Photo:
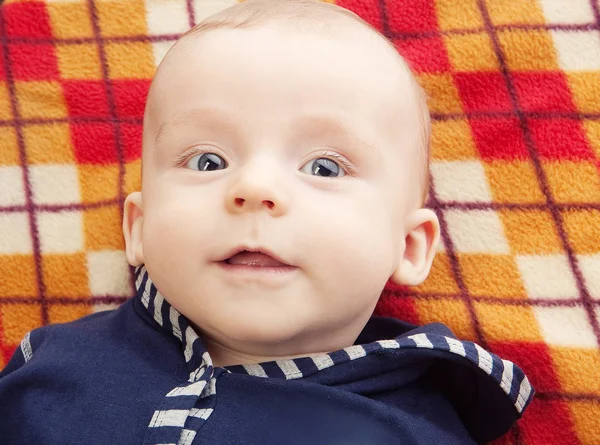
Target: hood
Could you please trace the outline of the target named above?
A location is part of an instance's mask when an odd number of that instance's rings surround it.
[[[263,377],[289,379],[303,379],[367,396],[378,394],[394,394],[394,390],[424,377],[448,397],[471,436],[478,442],[486,442],[503,435],[522,414],[533,398],[534,390],[522,370],[512,362],[500,358],[472,342],[458,340],[447,326],[437,323],[421,326],[412,325],[393,318],[372,317],[353,346],[324,355],[247,365],[228,366],[228,371]],[[394,397],[386,397],[383,402],[394,406]]]

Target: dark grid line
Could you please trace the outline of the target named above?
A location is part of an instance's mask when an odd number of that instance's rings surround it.
[[[583,307],[577,296],[571,299],[567,298],[556,299],[548,298],[528,298],[520,296],[504,296],[500,297],[487,295],[472,295],[467,297],[476,302],[494,305],[529,307]],[[383,294],[385,297],[402,298],[413,298],[427,300],[445,300],[449,299],[466,301],[465,296],[459,293],[438,293],[416,292],[389,290],[386,289]],[[109,300],[112,301],[120,301],[124,298],[130,298],[117,295],[108,295],[100,297],[92,297],[81,295],[79,296],[47,297],[49,302],[65,304],[78,304]],[[0,296],[0,305],[23,304],[38,304],[40,300],[34,297],[16,296]],[[593,300],[595,306],[600,307],[600,300]]]
[[[73,116],[65,118],[22,118],[7,120],[0,120],[0,127],[14,126],[17,121],[21,126],[36,125],[70,123],[113,123],[118,121],[122,123],[143,125],[143,119],[132,117],[90,116]],[[440,121],[485,118],[508,118],[517,116],[513,112],[509,111],[495,111],[477,111],[462,113],[432,113],[431,117],[433,121]],[[554,119],[558,118],[574,120],[600,120],[600,113],[587,113],[571,112],[549,111],[523,111],[523,116],[529,119]]]
[[[446,247],[453,275],[459,289],[461,297],[466,303],[476,337],[478,343],[483,347],[488,349],[476,312],[473,302],[470,298],[469,291],[465,283],[460,269],[460,265],[443,211],[439,205],[434,182],[430,171],[429,175],[430,177],[429,201],[428,203],[431,209],[435,211],[439,219],[440,227],[441,237]],[[382,20],[382,29],[385,36],[390,39],[390,29],[387,17],[387,8],[385,0],[379,0],[379,7]]]
[[[434,205],[443,210],[485,210],[540,211],[549,211],[548,205],[544,203],[524,203],[480,202],[441,201],[434,202],[427,202],[424,206],[429,207]],[[119,204],[119,198],[114,198],[86,203],[58,204],[37,204],[33,203],[30,207],[26,205],[15,205],[0,207],[0,213],[6,213],[23,211],[27,211],[28,208],[32,208],[38,211],[50,212],[69,211],[82,211],[104,207]],[[578,203],[573,202],[569,203],[555,203],[555,206],[562,211],[588,211],[593,210],[600,211],[600,202],[596,203]]]
[[[25,192],[26,207],[29,223],[30,234],[32,241],[36,280],[38,295],[35,301],[41,305],[41,321],[45,326],[48,322],[48,305],[45,297],[46,291],[43,276],[41,251],[37,221],[35,210],[33,206],[32,187],[29,176],[29,171],[27,159],[27,154],[21,125],[15,121],[14,127],[17,138],[17,142]],[[3,53],[4,57],[3,61],[6,74],[6,83],[9,95],[10,103],[12,114],[18,122],[20,115],[18,107],[18,99],[16,94],[15,81],[12,74],[12,65],[8,47],[6,43],[6,34],[4,14],[4,9],[0,8],[0,43],[4,49]]]
[[[586,286],[576,257],[565,230],[560,211],[556,205],[537,151],[527,122],[523,114],[516,89],[506,62],[505,55],[500,43],[484,0],[478,0],[477,3],[493,46],[494,51],[499,62],[501,72],[507,88],[513,109],[518,118],[525,143],[535,170],[539,185],[545,197],[559,237],[566,254],[580,294],[580,299],[586,311],[598,344],[600,346],[600,327],[595,315],[591,297]]]
[[[568,31],[575,32],[600,30],[600,25],[593,23],[585,24],[508,24],[494,26],[498,31],[527,31],[531,30],[550,31]],[[415,40],[434,37],[479,34],[486,32],[485,28],[456,29],[418,32],[393,32],[388,28],[385,34],[388,38],[396,40]],[[96,42],[95,37],[81,37],[53,38],[18,36],[7,36],[7,44],[26,44],[30,45],[41,44],[92,44]],[[182,34],[178,33],[167,33],[151,35],[135,35],[102,37],[105,43],[151,43],[177,40]],[[188,24],[190,28],[196,24],[192,0],[186,0],[186,4],[188,16]],[[384,0],[378,0],[381,4]],[[386,17],[384,22],[388,22]]]
[[[124,149],[122,145],[121,134],[121,126],[116,109],[116,102],[112,82],[110,76],[108,62],[105,49],[105,44],[101,34],[100,25],[95,0],[87,0],[94,35],[96,43],[102,71],[102,76],[105,88],[110,117],[114,120],[113,125],[113,131],[119,171],[118,172],[118,183],[117,188],[119,211],[120,215],[123,216],[124,204],[124,192],[125,176],[126,172],[125,167],[125,162]],[[130,284],[134,283],[130,268]]]
[[[186,4],[188,19],[188,25],[190,29],[194,27],[196,23],[195,22],[195,13],[193,4],[193,0],[186,0]]]

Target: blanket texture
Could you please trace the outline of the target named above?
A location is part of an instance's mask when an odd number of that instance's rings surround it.
[[[429,96],[433,127],[430,206],[440,217],[443,239],[429,280],[415,289],[387,286],[376,312],[417,323],[444,322],[461,338],[471,340],[521,365],[539,393],[521,422],[497,444],[547,445],[600,444],[600,17],[598,0],[337,0],[338,4],[354,11],[389,37],[410,63]],[[138,0],[8,1],[0,9],[0,368],[5,365],[25,334],[38,326],[69,321],[92,312],[111,308],[133,295],[131,272],[125,260],[121,228],[122,204],[127,193],[140,188],[140,145],[144,101],[155,67],[176,38],[204,17],[235,2],[231,0]]]

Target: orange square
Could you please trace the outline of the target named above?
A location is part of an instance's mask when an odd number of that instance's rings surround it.
[[[513,298],[517,299],[526,298],[526,292],[523,285],[518,268],[512,256],[504,255],[470,254],[462,253],[458,256],[465,283],[470,294],[477,296],[482,296],[496,298]]]
[[[125,164],[124,191],[126,195],[127,195],[135,191],[141,191],[141,160],[137,160],[132,162]]]
[[[551,347],[550,349],[555,371],[560,382],[563,390],[570,393],[583,393],[600,395],[600,351],[593,349],[585,349],[561,347]]]
[[[80,165],[78,169],[81,198],[83,203],[94,203],[102,201],[114,200],[118,198],[119,194],[119,172],[118,167],[109,165],[105,166],[85,165]]]
[[[103,250],[107,249],[120,250],[125,250],[122,228],[122,216],[118,205],[113,205],[100,207],[96,209],[89,209],[84,212],[85,245],[87,250]]]
[[[16,133],[13,127],[0,126],[0,165],[21,165],[20,156],[17,143]]]
[[[484,27],[484,23],[476,0],[462,0],[458,2],[455,0],[436,0],[435,2],[439,26],[442,31],[453,30],[479,29]]]
[[[417,76],[418,83],[422,86],[426,93],[428,98],[428,105],[431,113],[441,113],[445,114],[452,113],[463,113],[463,109],[462,104],[457,87],[451,74],[421,74]]]
[[[426,324],[436,322],[440,322],[447,325],[454,333],[458,338],[476,342],[476,336],[468,309],[465,302],[461,299],[449,298],[416,298],[415,304],[419,319],[419,324]]]
[[[2,328],[4,336],[5,344],[14,345],[19,345],[22,340],[27,333],[36,328],[42,326],[41,306],[38,302],[31,304],[20,304],[0,305],[0,318],[2,321]]]
[[[600,429],[598,425],[598,419],[600,419],[600,403],[595,400],[569,400],[568,405],[570,412],[570,417],[574,424],[574,428],[579,440],[579,444],[596,445],[600,444]]]
[[[56,44],[56,51],[60,73],[63,79],[82,79],[87,80],[102,79],[102,73],[99,58],[97,44]]]
[[[48,310],[49,323],[67,323],[90,314],[91,312],[91,304],[75,303],[61,304],[52,302]]]
[[[453,275],[448,255],[444,253],[437,253],[432,265],[430,273],[427,279],[420,285],[412,288],[416,293],[422,293],[457,294],[459,290]]]
[[[537,0],[495,0],[486,2],[490,17],[494,25],[523,24],[545,24],[545,18],[543,12],[540,8]]]
[[[473,159],[478,159],[477,151],[470,127],[468,123],[465,119],[447,119],[449,120],[436,121],[432,121],[431,149],[431,156],[432,160],[444,160],[449,161]]]
[[[71,297],[80,297],[89,295],[88,279],[87,272],[87,259],[85,253],[77,253],[73,254],[46,254],[42,256],[43,275],[48,297],[66,298]]]
[[[59,39],[76,38],[85,38],[93,37],[93,30],[91,20],[91,15],[87,2],[47,2],[46,6],[50,18],[52,29],[52,33],[54,37]]]
[[[600,72],[596,71],[589,71],[587,72],[572,72],[566,73],[571,92],[572,92],[575,103],[579,111],[583,113],[596,113],[600,112],[600,104],[598,99],[600,96]]]
[[[66,118],[68,114],[66,105],[60,84],[58,82],[46,81],[31,81],[21,82],[17,81],[15,86],[19,107],[21,117],[33,119],[38,118],[48,119],[57,118]]]
[[[546,200],[540,188],[538,179],[532,164],[528,162],[493,161],[483,163],[490,188],[494,201],[505,203],[545,203]]]
[[[150,79],[154,74],[156,69],[151,46],[149,43],[139,42],[134,42],[130,43],[108,43],[105,47],[106,54],[110,77],[114,79],[121,78],[145,78]]]
[[[0,120],[11,120],[13,116],[12,117],[12,112],[11,105],[8,88],[6,82],[0,80]]]
[[[495,341],[534,342],[544,342],[538,328],[538,324],[530,307],[526,306],[504,304],[502,303],[493,303],[475,302],[475,310],[480,323],[481,328],[486,340],[491,342]]]
[[[584,120],[583,125],[588,139],[596,155],[596,157],[600,159],[600,120]]]
[[[600,247],[598,243],[600,239],[600,210],[588,209],[590,210],[566,210],[562,212],[563,223],[570,243],[576,254],[594,254],[600,252]]]
[[[499,210],[498,214],[504,226],[504,232],[513,253],[519,254],[536,255],[540,255],[558,253],[562,253],[562,245],[557,233],[553,219],[548,211],[538,210]]]
[[[543,167],[546,174],[549,186],[553,196],[558,203],[570,203],[574,202],[585,203],[593,203],[600,202],[600,179],[598,167],[590,162],[584,162],[563,161],[559,162],[544,162]]]
[[[529,30],[525,31],[515,30],[501,31],[498,34],[500,44],[503,49],[506,61],[509,69],[516,71],[557,70],[559,69],[556,58],[556,55],[553,43],[548,31],[539,31]]]
[[[55,123],[53,124],[30,125],[23,127],[23,134],[27,156],[27,162],[30,164],[71,164],[75,162],[70,132],[68,124]]]
[[[101,33],[103,37],[142,36],[147,35],[148,31],[146,25],[146,9],[142,0],[130,0],[126,1],[118,0],[97,0],[96,5]]]
[[[3,297],[37,297],[38,291],[36,272],[34,259],[32,255],[0,255],[0,284],[0,299]]]
[[[464,34],[448,35],[444,38],[450,61],[456,71],[483,71],[498,70],[499,66],[498,61],[492,46],[492,43],[488,35],[484,33],[479,33],[475,34]]]

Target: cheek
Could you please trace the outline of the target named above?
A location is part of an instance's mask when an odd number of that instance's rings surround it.
[[[363,192],[350,196],[346,199],[337,199],[329,203],[323,201],[316,206],[317,214],[306,227],[303,243],[307,246],[306,254],[314,260],[315,273],[321,277],[323,284],[333,285],[333,290],[342,286],[352,293],[354,288],[359,292],[372,292],[384,286],[396,261],[397,249],[397,235],[393,229],[389,203],[384,202],[379,193]]]

